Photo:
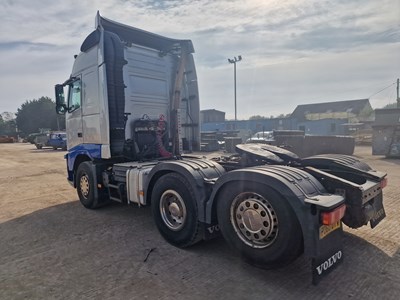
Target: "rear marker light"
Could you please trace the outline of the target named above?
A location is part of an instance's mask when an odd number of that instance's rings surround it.
[[[380,185],[381,189],[385,188],[387,186],[388,182],[388,178],[386,176],[380,183]]]
[[[331,211],[327,212],[321,212],[321,221],[323,225],[331,225],[336,223],[342,219],[345,213],[346,208],[345,203],[337,208]]]

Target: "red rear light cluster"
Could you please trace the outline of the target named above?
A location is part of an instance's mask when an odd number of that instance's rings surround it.
[[[323,225],[331,225],[336,223],[342,219],[345,213],[346,207],[344,203],[343,205],[342,205],[331,211],[323,212],[321,212],[321,221]]]
[[[380,185],[381,189],[385,188],[387,186],[388,182],[388,178],[386,176],[380,183]]]

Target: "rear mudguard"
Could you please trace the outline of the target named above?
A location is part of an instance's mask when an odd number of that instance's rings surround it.
[[[273,188],[287,200],[295,213],[302,229],[304,244],[304,251],[307,256],[313,258],[324,256],[325,253],[331,254],[334,246],[342,243],[336,239],[340,239],[342,230],[336,230],[328,235],[324,238],[320,239],[320,212],[333,209],[345,202],[341,195],[328,194],[322,185],[311,175],[302,170],[286,166],[268,166],[266,165],[235,170],[227,173],[220,177],[216,182],[212,193],[209,200],[206,205],[206,223],[213,223],[219,195],[222,188],[229,184],[242,184],[245,182],[257,182]]]
[[[371,180],[378,181],[382,180],[386,175],[386,173],[381,172],[374,170],[367,164],[352,156],[336,154],[323,154],[309,157],[302,159],[301,164],[306,167],[308,166],[318,168],[316,169],[326,170],[334,174],[338,174],[343,175],[352,174],[362,176]]]
[[[343,195],[346,199],[346,213],[342,221],[351,228],[358,228],[365,225],[369,222],[373,229],[385,216],[385,212],[383,206],[382,189],[385,185],[385,178],[388,174],[371,169],[370,166],[354,157],[343,155],[327,154],[310,157],[303,159],[301,163],[306,171],[316,177],[325,188],[329,192]]]
[[[151,194],[155,183],[161,176],[171,172],[175,172],[180,174],[186,178],[193,189],[196,196],[195,202],[196,200],[198,211],[198,218],[200,222],[204,223],[206,219],[205,212],[205,205],[212,191],[212,183],[226,172],[223,167],[217,163],[211,160],[194,158],[186,158],[179,160],[173,160],[163,161],[157,164],[151,171],[148,177],[147,185],[145,189],[146,193],[145,196],[149,204],[151,200]]]

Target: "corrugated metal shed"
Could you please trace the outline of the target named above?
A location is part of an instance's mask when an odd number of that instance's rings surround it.
[[[373,123],[373,127],[382,126],[387,126],[400,125],[400,109],[396,108],[392,108],[394,109],[376,109],[375,112],[375,122]]]
[[[319,103],[310,104],[298,105],[291,115],[291,118],[295,118],[299,122],[310,120],[327,119],[347,119],[351,116],[357,116],[365,109],[372,109],[368,99],[361,99],[357,100],[350,100],[333,102]]]
[[[400,109],[397,108],[393,109],[379,109],[375,110],[375,121],[373,125],[373,138],[372,151],[373,155],[384,155],[394,157],[400,157]]]
[[[225,112],[213,109],[209,109],[207,110],[201,110],[200,113],[200,121],[203,125],[205,123],[218,122],[224,122],[225,120]]]

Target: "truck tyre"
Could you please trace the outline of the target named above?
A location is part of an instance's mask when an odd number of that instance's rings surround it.
[[[80,201],[84,207],[91,209],[95,209],[101,206],[106,203],[95,198],[95,189],[98,189],[95,185],[95,173],[94,175],[90,166],[91,162],[82,162],[78,167],[76,175],[76,185],[77,191]],[[99,189],[98,194],[100,198],[101,192]]]
[[[240,182],[231,183],[224,187],[217,199],[217,211],[219,226],[226,241],[239,251],[245,261],[255,266],[268,269],[281,267],[295,260],[303,251],[303,238],[301,228],[296,215],[285,198],[271,188],[262,184],[244,181]]]
[[[200,240],[200,236],[199,232],[200,226],[198,219],[197,207],[193,190],[190,184],[182,175],[175,173],[168,173],[157,180],[153,188],[151,200],[152,212],[155,223],[161,235],[172,245],[182,248],[190,246],[194,244]]]
[[[57,150],[57,147],[53,146],[53,150]]]
[[[38,144],[36,144],[36,148],[38,149],[42,149],[42,145]]]

